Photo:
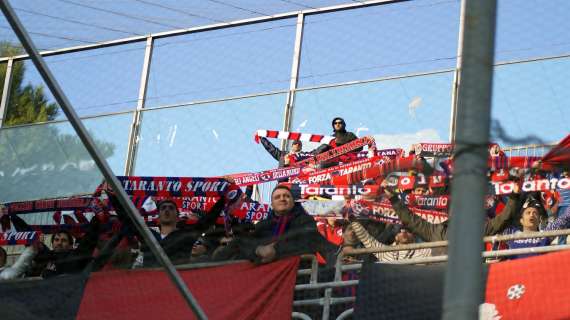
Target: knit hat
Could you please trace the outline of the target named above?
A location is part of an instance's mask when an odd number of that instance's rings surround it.
[[[346,125],[346,124],[343,118],[339,117],[335,117],[332,121],[331,126],[332,124],[333,130],[334,128],[334,123],[338,120],[340,120],[342,123],[343,130],[344,128]]]
[[[543,205],[542,205],[541,201],[536,199],[532,195],[527,198],[522,207],[522,209],[521,214],[525,209],[530,208],[536,208],[541,216],[545,216],[546,212]]]
[[[157,209],[160,210],[160,207],[164,204],[169,203],[173,204],[176,209],[176,212],[179,212],[178,206],[175,201],[174,201],[171,199],[163,199],[158,202],[156,206]]]

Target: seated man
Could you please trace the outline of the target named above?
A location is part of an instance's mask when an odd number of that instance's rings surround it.
[[[315,220],[305,212],[301,205],[295,202],[290,189],[279,184],[273,191],[271,197],[272,210],[269,218],[256,224],[252,233],[236,239],[231,245],[240,252],[239,257],[249,259],[261,263],[267,263],[283,257],[304,254],[311,254],[318,252],[325,257],[329,257],[337,251],[337,247],[330,243],[317,232]]]

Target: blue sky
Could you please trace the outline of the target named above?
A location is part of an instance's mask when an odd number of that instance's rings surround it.
[[[300,88],[455,68],[459,18],[459,0],[422,0],[306,17],[299,83]],[[288,89],[295,34],[295,18],[266,23],[157,40],[151,67],[147,108]],[[273,168],[277,163],[251,138],[256,129],[281,129],[286,94],[279,94],[144,112],[135,175],[206,176]],[[308,133],[330,134],[330,120],[337,115],[347,119],[348,128],[362,135],[375,135],[380,145],[406,147],[413,142],[448,141],[453,73],[444,73],[326,88],[299,91],[296,95],[292,127]],[[498,120],[509,136],[535,143],[532,135],[545,142],[555,142],[570,132],[569,80],[570,58],[497,66],[495,74],[492,117]],[[47,58],[48,64],[77,110],[83,116],[112,112],[132,111],[136,107],[145,43],[133,44]],[[499,0],[496,58],[498,62],[570,53],[570,2],[562,0]],[[163,25],[127,19],[111,19],[105,13],[54,1],[12,1],[13,5],[22,9],[60,15],[116,29],[155,32],[169,29]],[[117,175],[123,172],[131,113],[85,121],[97,138],[117,145],[115,154],[108,159]],[[53,34],[72,34],[74,38],[105,39],[124,37],[123,33],[55,21],[20,12],[28,29]],[[79,1],[82,3],[122,11],[166,24],[205,24],[204,20],[173,13],[166,19],[165,12],[130,0],[117,1]],[[255,14],[241,10],[221,10],[215,2],[185,2],[187,12],[232,19],[251,17]],[[281,1],[281,7],[262,1],[225,1],[256,11],[299,8]],[[44,46],[71,45],[81,44],[54,39],[44,39],[36,34],[35,39]],[[25,81],[37,85],[43,83],[29,62]],[[307,6],[316,6],[326,1],[298,1]],[[153,1],[166,6],[175,6],[175,1]],[[6,30],[0,30],[0,38],[11,39]],[[59,126],[62,133],[72,133],[68,126]]]

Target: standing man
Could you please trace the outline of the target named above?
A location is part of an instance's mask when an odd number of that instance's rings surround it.
[[[346,131],[346,124],[343,118],[339,117],[335,117],[332,122],[333,132],[334,139],[327,145],[321,145],[318,149],[325,151],[329,150],[329,149],[338,147],[357,139],[359,138],[352,132]],[[341,156],[336,160],[324,164],[322,168],[325,168],[340,164],[338,162],[346,163],[351,162],[357,159],[358,152],[362,151],[362,148],[359,148],[351,152]]]
[[[215,220],[219,214],[219,211],[223,205],[223,201],[220,199],[212,210],[216,213],[207,213],[204,217],[200,218],[196,224],[189,226],[179,224],[179,210],[176,202],[170,199],[166,199],[158,202],[157,207],[159,214],[159,233],[151,229],[151,232],[172,262],[174,264],[189,263],[192,255],[192,250],[193,246],[200,236]],[[143,243],[141,248],[142,254],[142,260],[140,254],[135,263],[135,267],[154,267],[159,265],[147,244]]]
[[[200,234],[181,229],[177,227],[179,211],[177,205],[173,200],[166,199],[158,202],[157,207],[159,215],[159,233],[151,229],[151,232],[174,264],[185,263],[189,262],[194,244],[198,238]],[[158,265],[158,264],[149,248],[144,243],[142,249],[144,257],[143,264],[145,267]]]
[[[346,124],[343,118],[339,117],[335,117],[332,121],[333,135],[336,138],[330,142],[330,146],[334,148],[340,146],[349,142],[357,139],[357,136],[352,132],[346,132]]]

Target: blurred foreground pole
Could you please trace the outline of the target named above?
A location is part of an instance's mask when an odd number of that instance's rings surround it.
[[[35,47],[29,36],[13,10],[7,0],[0,0],[0,8],[10,25],[33,62],[38,71],[75,130],[85,147],[97,165],[102,174],[117,196],[121,204],[133,222],[139,232],[157,259],[164,267],[168,275],[173,283],[195,314],[198,319],[208,319],[188,289],[186,285],[163,250],[158,243],[145,224],[143,220],[123,189],[120,183],[98,150],[73,108]]]
[[[492,81],[496,16],[496,0],[462,0],[458,55],[459,81],[457,103],[454,161],[454,176],[451,186],[452,201],[450,211],[452,215],[449,230],[449,256],[445,281],[443,319],[449,320],[464,319],[478,319],[478,309],[484,298],[484,284],[481,254],[483,247],[482,241],[484,217],[483,202],[488,186],[486,174],[487,169]]]

